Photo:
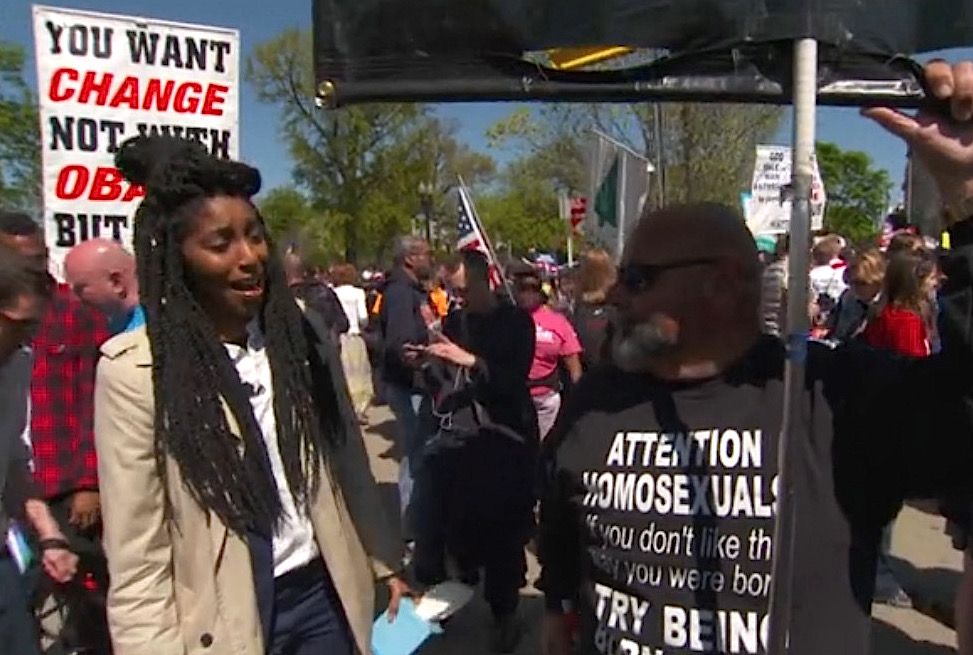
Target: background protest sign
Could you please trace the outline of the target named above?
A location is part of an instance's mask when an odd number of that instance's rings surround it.
[[[42,144],[45,235],[51,258],[51,273],[63,280],[63,259],[72,246],[93,237],[113,238],[131,248],[134,213],[144,192],[124,181],[113,165],[113,155],[124,140],[140,134],[169,134],[199,141],[212,153],[223,158],[238,158],[239,72],[239,34],[234,30],[83,11],[35,6],[33,12]]]
[[[791,180],[791,150],[790,146],[766,145],[757,145],[756,156],[750,197],[746,213],[747,224],[754,235],[789,233],[791,210],[791,202],[786,190]],[[811,206],[812,213],[811,226],[814,231],[822,229],[826,195],[816,160],[815,159]]]

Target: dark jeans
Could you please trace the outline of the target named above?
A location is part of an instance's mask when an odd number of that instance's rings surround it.
[[[30,610],[26,582],[17,569],[13,560],[3,556],[0,560],[0,651],[20,655],[40,655],[40,651],[34,618]]]
[[[536,475],[536,442],[530,439],[514,440],[501,430],[484,425],[474,428],[455,423],[452,429],[441,433],[429,445],[416,484],[415,501],[424,509],[417,524],[414,563],[416,578],[425,585],[434,585],[446,579],[445,554],[450,553],[457,562],[463,581],[476,584],[479,568],[484,572],[484,594],[497,618],[512,614],[517,608],[520,588],[526,583],[526,562],[524,547],[533,533],[534,521],[534,491]]]
[[[461,461],[468,457],[440,459],[434,457],[417,478],[414,499],[423,509],[416,522],[415,547],[413,565],[416,578],[423,586],[431,586],[447,580],[446,561],[447,552],[454,558],[464,582],[475,586],[482,568],[484,575],[484,595],[496,618],[511,614],[517,609],[520,588],[526,583],[527,566],[524,548],[531,530],[532,520],[531,480],[527,477],[519,484],[514,480],[506,480],[499,469],[503,453],[477,450],[467,455],[481,464],[495,478],[499,488],[483,487],[471,489],[456,484],[456,478],[473,478]],[[508,470],[516,469],[514,456],[505,462]],[[511,491],[514,499],[504,498],[502,490]]]
[[[519,591],[526,582],[527,563],[522,539],[516,536],[506,539],[501,535],[495,533],[478,545],[468,540],[447,544],[446,535],[442,532],[422,531],[417,535],[414,562],[414,569],[417,580],[425,586],[432,586],[446,580],[448,576],[445,563],[447,549],[452,554],[459,568],[462,581],[475,586],[479,579],[479,569],[483,569],[484,581],[484,596],[494,616],[499,618],[515,612],[519,599]]]
[[[266,651],[271,655],[352,655],[354,651],[353,643],[344,613],[330,577],[322,560],[318,561],[274,579],[274,601],[272,635]]]

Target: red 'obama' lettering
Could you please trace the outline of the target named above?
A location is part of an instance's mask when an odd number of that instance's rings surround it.
[[[118,170],[112,167],[98,167],[92,170],[82,165],[73,164],[63,167],[58,174],[55,189],[55,196],[60,200],[82,200],[106,202],[119,201],[128,202],[145,196],[142,187],[126,182]]]

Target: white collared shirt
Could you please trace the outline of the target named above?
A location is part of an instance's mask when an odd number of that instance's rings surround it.
[[[253,321],[248,328],[248,339],[246,348],[231,344],[224,344],[242,382],[251,388],[250,402],[265,443],[285,518],[275,533],[272,541],[275,578],[308,564],[320,554],[310,519],[303,513],[299,513],[288,485],[278,444],[274,406],[274,396],[272,375],[264,338],[257,324]]]

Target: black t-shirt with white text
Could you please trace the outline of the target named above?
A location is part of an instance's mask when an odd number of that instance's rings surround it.
[[[784,350],[779,340],[764,336],[740,363],[718,378],[685,384],[667,383],[604,366],[586,373],[545,445],[548,472],[541,515],[540,553],[543,567],[540,585],[552,610],[576,602],[581,616],[582,653],[669,655],[689,653],[766,653],[777,491],[778,447],[784,401]],[[792,433],[791,461],[796,523],[789,633],[791,655],[859,655],[868,652],[870,601],[875,569],[875,551],[882,526],[893,517],[903,497],[933,494],[955,484],[973,460],[968,436],[971,423],[955,370],[941,358],[908,361],[857,347],[838,350],[811,344],[801,422]],[[941,446],[954,450],[955,460],[925,446],[921,435],[938,430]]]

